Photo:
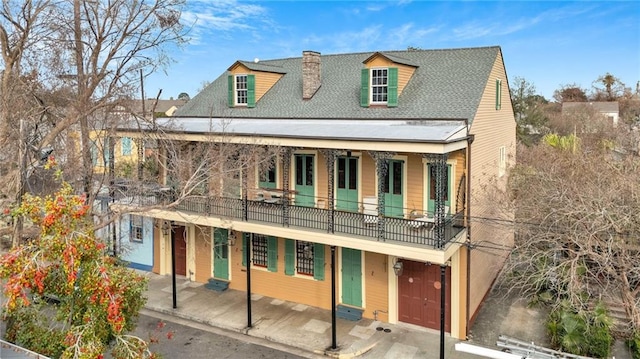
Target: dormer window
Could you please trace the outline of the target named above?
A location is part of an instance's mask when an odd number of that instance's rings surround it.
[[[255,107],[255,75],[251,74],[237,74],[228,76],[228,103],[229,107],[244,106],[251,108]]]
[[[371,69],[371,104],[386,104],[388,97],[388,69],[384,68],[385,69]]]
[[[362,69],[361,78],[361,107],[368,107],[372,105],[385,105],[388,107],[397,107],[398,103],[398,68],[394,67],[382,68],[379,67],[375,68],[368,68]]]
[[[236,103],[238,105],[247,105],[247,75],[235,75],[235,80]]]

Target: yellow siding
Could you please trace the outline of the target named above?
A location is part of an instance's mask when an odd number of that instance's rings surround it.
[[[154,225],[153,234],[153,265],[152,272],[160,275],[160,257],[161,253],[160,249],[161,245],[160,243],[162,236],[159,223],[162,221],[156,220],[156,225]]]
[[[328,199],[328,179],[327,162],[325,157],[320,151],[318,153],[316,164],[317,170],[317,182],[316,186],[317,192],[317,199]]]
[[[212,270],[212,257],[211,234],[210,228],[196,227],[195,250],[195,282],[206,283],[211,278]]]
[[[419,212],[423,211],[423,205],[425,192],[424,189],[424,177],[426,173],[426,165],[423,163],[422,156],[416,154],[408,155],[407,168],[407,198],[406,202],[408,207],[406,211],[407,214],[414,209]]]
[[[326,309],[331,309],[331,276],[330,266],[331,254],[329,246],[325,246],[325,279],[321,281],[314,280],[311,276],[289,276],[284,274],[284,262],[285,248],[284,239],[278,238],[278,263],[277,272],[270,272],[265,269],[253,267],[251,273],[252,292],[257,294]],[[230,284],[231,289],[246,291],[246,268],[242,266],[242,246],[238,243],[229,254],[232,265],[231,275],[233,279]]]
[[[237,65],[230,71],[232,75],[243,74],[251,74],[255,75],[255,99],[257,103],[265,93],[269,91],[274,84],[281,78],[282,78],[283,74],[259,71],[253,71],[242,65]]]
[[[368,155],[364,154],[361,158],[362,158],[362,173],[361,177],[362,195],[364,197],[373,196],[377,196],[377,186],[376,165],[373,159]]]
[[[365,287],[365,299],[366,307],[363,314],[364,317],[373,319],[375,316],[374,311],[378,311],[377,319],[387,323],[388,319],[388,296],[388,277],[387,266],[388,256],[383,254],[365,252],[365,261],[363,275],[363,280]]]
[[[495,247],[503,245],[511,246],[513,242],[513,232],[509,226],[501,225],[494,221],[480,221],[473,218],[494,218],[508,220],[512,219],[512,214],[500,212],[500,204],[495,202],[497,197],[491,193],[490,183],[498,174],[499,146],[506,146],[508,159],[513,160],[515,156],[515,121],[509,95],[508,84],[501,54],[498,54],[490,75],[477,112],[471,127],[471,133],[475,135],[475,140],[471,146],[472,155],[471,162],[472,193],[471,214],[472,219],[471,230],[473,241],[488,243]],[[470,313],[475,313],[485,295],[489,289],[503,264],[507,251],[493,251],[487,248],[471,251],[471,274]],[[495,107],[496,79],[502,79],[502,107],[498,111]],[[497,180],[498,186],[504,186],[506,181],[506,175]]]

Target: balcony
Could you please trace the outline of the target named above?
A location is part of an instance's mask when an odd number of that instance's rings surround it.
[[[371,240],[396,242],[421,245],[442,249],[464,229],[464,212],[461,211],[445,218],[441,223],[432,218],[402,218],[382,216],[380,217],[362,213],[293,205],[282,201],[248,200],[233,198],[206,196],[191,196],[183,199],[166,210],[171,210],[242,221],[309,230],[317,230],[335,234],[350,235]],[[132,206],[163,206],[174,202],[170,189],[157,186],[137,186],[139,187],[115,191],[115,203]]]

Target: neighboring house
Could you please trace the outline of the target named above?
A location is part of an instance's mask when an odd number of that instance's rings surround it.
[[[615,127],[618,123],[619,119],[619,105],[617,101],[615,102],[564,102],[562,105],[562,114],[569,114],[581,111],[595,111],[603,116],[611,122]]]
[[[130,114],[134,114],[141,117],[149,119],[154,115],[157,117],[169,117],[173,116],[174,112],[186,104],[188,100],[176,100],[172,99],[168,100],[158,99],[147,99],[145,100],[133,100],[127,101],[117,108],[113,113],[118,112]]]
[[[120,224],[121,241],[145,244],[131,255],[134,266],[169,275],[175,260],[175,274],[222,289],[229,288],[331,310],[334,298],[340,317],[356,319],[362,316],[392,323],[403,322],[439,330],[441,305],[446,310],[445,330],[456,338],[465,338],[469,325],[496,277],[513,242],[512,214],[502,211],[494,190],[505,185],[506,174],[515,159],[516,127],[501,49],[497,47],[358,53],[327,55],[305,50],[302,57],[252,62],[238,61],[169,119],[157,119],[162,131],[156,134],[190,149],[215,143],[221,152],[224,144],[241,144],[245,149],[263,147],[282,149],[268,169],[236,167],[235,176],[223,175],[219,167],[212,166],[210,180],[196,196],[185,196],[173,206],[134,213]],[[121,203],[122,210],[167,199],[162,189],[154,201],[151,191]],[[129,139],[143,136],[153,130],[133,124],[119,127],[118,136]],[[161,185],[170,185],[176,165],[169,161],[161,174]],[[238,156],[252,152],[244,149]],[[441,303],[442,289],[446,299]]]

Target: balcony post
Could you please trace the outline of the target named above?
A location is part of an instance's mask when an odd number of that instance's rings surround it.
[[[244,221],[248,221],[248,183],[247,174],[245,174],[241,176],[242,199],[242,217]]]
[[[385,198],[386,178],[388,171],[389,164],[388,160],[392,158],[396,153],[388,152],[370,151],[369,153],[376,163],[376,169],[378,177],[378,219],[377,223],[378,229],[378,241],[385,241],[386,234],[385,217]]]
[[[429,165],[433,167],[433,172],[435,179],[435,203],[434,213],[435,223],[434,231],[437,248],[442,248],[446,242],[445,233],[445,221],[446,217],[445,208],[445,198],[448,186],[447,181],[447,153],[443,154],[430,154],[427,156]]]
[[[282,212],[282,221],[284,227],[289,227],[289,199],[288,201],[290,187],[289,186],[290,169],[292,149],[287,147],[284,152],[282,167],[283,171],[283,189]]]
[[[334,233],[335,227],[335,207],[334,203],[335,199],[334,195],[335,187],[335,163],[337,155],[337,150],[323,150],[322,152],[324,156],[326,161],[326,165],[328,176],[328,195],[327,202],[329,213],[327,227],[327,233]]]

